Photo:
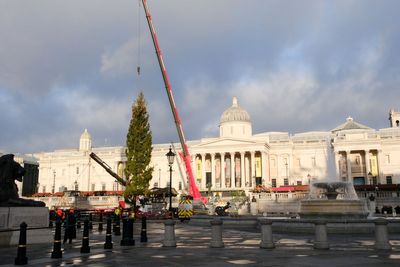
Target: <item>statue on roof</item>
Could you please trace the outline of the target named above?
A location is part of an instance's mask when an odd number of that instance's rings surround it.
[[[4,206],[8,207],[13,206],[29,206],[44,207],[46,203],[39,201],[35,201],[33,200],[20,198],[18,194],[18,189],[15,180],[22,182],[23,177],[25,173],[25,170],[18,162],[14,161],[14,154],[7,154],[0,157],[0,206]]]

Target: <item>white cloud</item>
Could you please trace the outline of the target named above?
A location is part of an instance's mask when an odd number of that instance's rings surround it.
[[[131,40],[126,42],[112,52],[105,52],[101,57],[101,65],[100,70],[101,74],[110,76],[115,77],[122,75],[127,75],[125,74],[133,75],[136,71],[135,67],[137,52],[137,40]]]

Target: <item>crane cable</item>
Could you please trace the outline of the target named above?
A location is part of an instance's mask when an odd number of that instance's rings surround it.
[[[138,14],[137,19],[138,17],[138,24],[137,22],[138,28],[138,34],[137,53],[138,51],[137,58],[137,76],[140,77],[141,67],[141,60],[140,62],[141,50],[140,48],[141,44],[141,22],[140,24],[141,18],[140,19],[141,11],[141,0],[138,0]]]

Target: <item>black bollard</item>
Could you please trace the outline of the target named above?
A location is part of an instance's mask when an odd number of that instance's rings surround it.
[[[106,242],[104,244],[104,249],[112,249],[113,247],[112,239],[111,228],[111,218],[109,217],[107,218],[106,235]]]
[[[121,235],[120,222],[120,217],[116,217],[115,220],[115,230],[114,234],[117,236],[120,236]]]
[[[132,238],[130,236],[130,222],[129,218],[124,218],[123,221],[123,231],[122,236],[123,234],[120,244],[122,246],[129,246],[134,245],[134,240],[132,245]]]
[[[93,230],[93,222],[92,213],[89,213],[89,225],[88,223],[89,230]]]
[[[90,253],[89,240],[89,221],[87,220],[84,221],[84,226],[82,242],[82,246],[80,252],[83,253]]]
[[[134,218],[129,218],[128,221],[128,226],[129,240],[129,244],[130,246],[134,246],[135,245],[135,241],[133,237],[134,227]]]
[[[51,258],[62,258],[61,241],[61,224],[62,224],[60,220],[57,220],[56,222],[56,226],[54,238],[53,249],[51,256]]]
[[[27,224],[24,222],[23,221],[20,225],[20,230],[19,243],[17,252],[17,256],[14,263],[16,265],[26,265],[28,261],[28,259],[26,256],[26,238]]]
[[[98,231],[101,233],[103,230],[103,215],[101,211],[99,220]]]
[[[142,220],[141,235],[141,240],[139,241],[143,242],[147,242],[148,241],[147,236],[147,225],[146,221],[147,221],[145,216],[142,216]]]

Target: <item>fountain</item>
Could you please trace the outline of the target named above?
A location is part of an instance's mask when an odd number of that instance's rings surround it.
[[[329,181],[325,182],[315,182],[310,185],[310,191],[308,199],[301,201],[299,214],[301,218],[312,219],[319,219],[323,218],[330,219],[357,219],[366,218],[368,215],[368,211],[365,203],[359,200],[352,183],[350,182]],[[330,153],[328,153],[327,158],[328,170],[327,179],[336,177],[336,172],[333,167],[335,166],[333,160],[333,147],[329,141],[328,145]]]

